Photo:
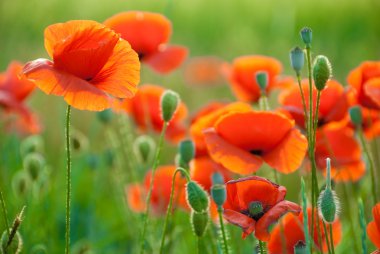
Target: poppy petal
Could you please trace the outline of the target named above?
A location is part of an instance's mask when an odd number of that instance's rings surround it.
[[[377,226],[374,220],[367,225],[367,232],[368,236],[372,242],[376,247],[380,249],[380,231]]]
[[[379,203],[375,205],[372,210],[374,220],[377,226],[379,233],[380,231],[380,203]]]
[[[6,72],[3,76],[2,80],[0,80],[0,90],[4,91],[8,91],[14,98],[21,102],[22,101],[33,92],[34,88],[35,90],[35,85],[30,81],[29,80],[20,78],[19,76],[22,71],[23,65],[20,63],[16,61],[12,61],[9,65]]]
[[[252,233],[255,229],[255,221],[251,218],[233,210],[225,209],[223,212],[223,217],[229,222],[233,224],[242,228],[243,232],[243,239],[248,235]]]
[[[380,108],[380,78],[373,78],[365,83],[364,86],[364,91],[368,97],[369,96]]]
[[[269,152],[263,155],[263,160],[269,165],[280,172],[285,174],[293,172],[299,168],[305,156],[308,146],[306,138],[301,134],[299,130],[294,129],[289,132],[277,146]]]
[[[269,226],[276,222],[285,214],[289,212],[291,212],[298,215],[301,211],[301,207],[298,205],[292,202],[284,200],[278,203],[262,216],[256,223],[256,228],[255,235],[258,239],[263,241],[267,241],[270,239]]]
[[[131,184],[125,188],[125,191],[128,204],[131,210],[135,212],[144,212],[145,210],[145,196],[146,194],[144,189],[142,185],[138,184]]]
[[[110,107],[111,105],[111,99],[106,94],[89,83],[70,74],[63,71],[60,71],[54,68],[54,64],[50,61],[45,59],[37,59],[26,64],[23,70],[23,74],[28,79],[32,81],[42,90],[46,93],[62,96],[68,104],[78,109],[85,110],[100,111]]]
[[[217,134],[213,128],[211,128],[203,131],[204,136],[208,151],[213,160],[222,165],[226,168],[235,173],[242,174],[248,174],[256,172],[259,169],[263,162],[261,158],[235,146],[226,141]]]
[[[162,45],[156,53],[150,55],[143,59],[143,62],[147,64],[153,68],[153,69],[159,73],[166,74],[180,66],[188,55],[188,51],[186,47],[180,46],[176,46],[178,45],[172,46]]]

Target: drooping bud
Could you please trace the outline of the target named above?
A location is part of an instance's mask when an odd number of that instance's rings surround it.
[[[352,106],[349,110],[350,119],[352,123],[356,126],[361,126],[363,121],[362,112],[361,107],[359,106]]]
[[[30,179],[34,181],[37,180],[40,174],[45,166],[45,161],[44,157],[40,154],[36,153],[31,153],[27,155],[26,155],[24,159],[23,160],[23,164],[24,168],[29,175]]]
[[[161,106],[162,118],[165,122],[169,122],[172,118],[178,107],[180,102],[180,98],[178,94],[175,92],[171,90],[166,90],[161,97]]]
[[[42,137],[37,135],[33,135],[28,137],[21,142],[20,148],[21,156],[23,157],[27,155],[29,153],[43,153],[44,149],[44,143]]]
[[[294,254],[307,254],[308,252],[308,250],[306,244],[302,241],[298,241],[294,247]]]
[[[297,74],[299,74],[302,69],[304,65],[304,61],[305,55],[304,57],[304,52],[301,48],[297,46],[290,51],[290,60],[292,68],[294,69]]]
[[[214,172],[216,173],[213,173],[211,177],[212,183],[214,185],[220,184],[224,184],[224,178],[222,174],[218,172]]]
[[[133,148],[136,155],[140,163],[141,163],[145,164],[151,161],[154,155],[154,150],[155,152],[156,145],[154,141],[150,136],[146,135],[143,135],[136,138],[133,144]]]
[[[311,47],[312,37],[312,32],[311,28],[307,27],[305,27],[301,29],[300,34],[303,41],[306,45],[306,47]]]
[[[333,223],[337,217],[340,209],[340,204],[336,194],[334,190],[332,190],[331,185],[331,169],[330,160],[331,159],[327,158],[327,173],[326,186],[325,190],[320,193],[318,200],[318,210],[320,215],[325,222],[329,224]]]
[[[12,188],[16,197],[21,198],[22,198],[26,197],[29,192],[31,188],[31,181],[27,172],[23,171],[19,171],[13,176],[12,181]]]
[[[9,238],[7,230],[5,230],[2,235],[1,238],[0,243],[1,241],[1,249],[0,247],[1,252],[0,253],[3,254],[9,254],[7,253],[17,254],[21,253],[23,245],[22,237],[18,231],[16,231],[11,242],[9,242]]]
[[[41,244],[36,244],[38,245],[33,246],[31,250],[31,254],[47,254],[48,252],[47,247],[45,245]]]
[[[193,231],[196,236],[201,237],[203,236],[206,231],[208,224],[209,220],[209,216],[208,211],[203,211],[205,212],[198,213],[194,211],[191,211],[191,215],[190,217],[192,228]]]
[[[190,161],[194,158],[195,154],[195,149],[194,142],[191,140],[183,140],[185,141],[181,141],[179,145],[179,152],[181,160],[186,164],[190,163]]]
[[[89,145],[89,141],[87,137],[81,132],[79,130],[73,129],[70,136],[70,144],[73,152],[77,154],[79,154],[88,149]]]
[[[207,192],[197,183],[193,181],[189,181],[186,186],[187,200],[188,203],[191,208],[196,212],[200,213],[206,211],[208,211],[209,207],[209,198]]]
[[[320,55],[318,55],[315,59],[313,65],[313,77],[315,86],[318,91],[322,91],[325,87],[327,82],[331,77],[332,73],[332,69],[331,64],[326,56]]]
[[[107,109],[99,112],[97,112],[97,117],[103,124],[107,124],[111,122],[113,117],[113,113],[111,109]]]
[[[267,72],[263,71],[261,71],[256,73],[256,78],[255,76],[256,81],[260,88],[263,93],[265,93],[266,89],[268,85],[268,76]]]
[[[217,206],[220,207],[225,203],[226,199],[226,189],[224,184],[216,184],[211,187],[211,196]]]

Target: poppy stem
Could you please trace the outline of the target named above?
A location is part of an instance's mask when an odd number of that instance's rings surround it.
[[[155,172],[160,160],[160,157],[163,144],[164,137],[168,126],[168,122],[165,121],[163,125],[158,144],[155,157],[152,168],[150,183],[148,193],[146,199],[146,210],[143,217],[143,227],[142,232],[140,238],[140,254],[144,253],[144,246],[146,230],[147,225],[148,221],[148,218],[150,210],[150,205],[151,195],[153,187]]]
[[[335,254],[334,245],[333,235],[332,224],[328,225],[330,226],[330,236],[331,248],[332,254]]]
[[[307,200],[305,187],[305,183],[303,178],[301,178],[301,188],[302,200],[303,218],[303,225],[305,241],[307,252],[307,254],[312,253],[312,246],[310,243],[309,233],[308,226],[308,219],[307,204]]]
[[[331,252],[331,248],[329,240],[329,239],[328,235],[329,237],[328,231],[326,227],[326,224],[323,220],[323,224],[325,237],[326,244],[328,248],[328,253],[330,254]]]
[[[265,248],[264,244],[260,239],[259,242],[260,254],[265,254]]]
[[[297,73],[297,80],[301,95],[303,108],[304,113],[305,127],[307,131],[308,129],[308,113],[307,111],[306,102],[303,90],[302,88],[301,77],[300,73]]]
[[[365,141],[364,138],[363,132],[361,127],[359,125],[358,131],[358,135],[363,149],[368,161],[370,170],[372,185],[372,196],[374,200],[374,204],[376,204],[378,199],[377,198],[376,189],[376,185],[374,168],[374,164],[371,156],[369,152]]]
[[[71,110],[71,106],[69,105],[67,106],[66,117],[66,128],[65,132],[66,140],[67,164],[66,186],[66,242],[65,253],[67,254],[69,253],[70,241],[70,216],[71,194],[71,157],[70,136],[70,126]]]
[[[364,206],[361,198],[360,197],[358,201],[359,209],[359,220],[362,232],[361,238],[362,242],[362,253],[368,253],[367,242],[366,244],[367,239],[366,228],[366,224],[364,210]]]
[[[3,193],[0,188],[0,197],[2,208],[4,219],[4,223],[5,223],[8,236],[9,238],[10,234],[10,229],[8,219],[7,212],[6,208],[5,201],[3,194]]]
[[[169,218],[170,212],[171,214],[173,200],[174,192],[174,186],[177,173],[180,172],[185,176],[187,181],[189,181],[191,180],[189,175],[187,171],[185,169],[178,167],[175,171],[172,178],[172,183],[170,196],[169,203],[167,208],[166,215],[164,223],[161,241],[160,249],[159,253],[162,254],[163,252],[165,242],[165,238],[167,226]]]
[[[225,230],[223,220],[222,214],[223,210],[222,206],[219,206],[217,210],[218,210],[219,220],[220,226],[222,233],[224,245],[224,253],[227,254],[229,253],[229,249],[227,239]]]

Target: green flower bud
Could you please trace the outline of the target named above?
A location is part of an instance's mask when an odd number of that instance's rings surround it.
[[[322,91],[326,85],[327,81],[331,78],[332,72],[332,68],[328,58],[322,55],[318,55],[315,59],[314,61],[313,68],[313,77],[315,86],[318,91]]]
[[[224,183],[224,178],[222,174],[218,172],[216,172],[212,174],[212,184],[215,185],[219,184],[223,185]]]
[[[292,68],[294,69],[297,74],[299,74],[302,69],[304,65],[304,60],[305,56],[304,55],[304,51],[299,47],[294,47],[290,52],[290,60]]]
[[[35,135],[25,138],[21,143],[20,148],[21,156],[24,157],[29,153],[40,153],[42,154],[44,150],[44,142],[41,136]]]
[[[307,27],[303,27],[305,28],[301,29],[300,34],[303,41],[306,45],[308,47],[312,46],[311,45],[312,39],[312,30],[309,28]]]
[[[209,216],[207,211],[201,212],[203,213],[198,213],[194,211],[191,211],[191,215],[190,217],[192,229],[195,235],[199,237],[201,237],[205,234],[208,224],[209,220]]]
[[[46,246],[42,244],[38,244],[38,245],[33,246],[31,250],[31,254],[47,254],[48,252]]]
[[[152,159],[153,158],[156,147],[156,145],[154,141],[151,137],[146,135],[143,135],[136,138],[133,144],[133,148],[136,155],[140,163],[144,164],[149,163]]]
[[[220,207],[225,203],[226,199],[226,189],[224,184],[216,184],[211,187],[211,196],[217,206]]]
[[[194,142],[191,140],[183,140],[185,141],[181,141],[179,145],[179,151],[180,157],[184,163],[188,164],[194,158],[195,154],[195,149]]]
[[[39,176],[46,164],[43,156],[37,153],[31,153],[27,155],[26,155],[24,159],[23,160],[23,164],[24,168],[29,175],[30,179],[34,181],[38,179]]]
[[[20,198],[24,198],[27,196],[31,189],[31,181],[27,172],[23,171],[19,171],[13,176],[12,181],[12,188],[16,197]]]
[[[87,150],[89,146],[89,142],[87,137],[81,132],[75,129],[74,129],[71,134],[70,137],[70,144],[73,152],[77,154],[79,154],[82,152]]]
[[[294,254],[307,254],[308,252],[307,247],[303,241],[298,241],[294,247]]]
[[[256,81],[259,86],[261,90],[261,91],[265,93],[266,89],[268,85],[268,76],[267,72],[263,72],[265,71],[256,73]]]
[[[189,181],[186,186],[187,200],[188,203],[191,208],[196,212],[200,213],[206,211],[208,211],[209,207],[209,198],[207,192],[197,183],[193,181]]]
[[[180,98],[178,94],[175,92],[171,90],[166,90],[161,97],[161,106],[162,118],[165,122],[169,122],[172,118],[178,107],[180,102]]]
[[[107,124],[111,122],[113,117],[113,113],[111,109],[107,109],[99,112],[97,112],[97,117],[103,124]]]
[[[9,243],[8,244],[9,240],[8,232],[5,230],[2,235],[0,240],[1,244],[0,253],[3,254],[17,254],[21,253],[23,245],[23,242],[20,234],[17,230],[11,242]]]
[[[360,106],[353,106],[349,109],[349,113],[351,121],[355,126],[361,126],[363,121],[362,112],[362,111]]]

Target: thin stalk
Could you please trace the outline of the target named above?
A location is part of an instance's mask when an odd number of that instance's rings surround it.
[[[224,226],[222,214],[223,210],[222,212],[222,207],[220,206],[219,205],[218,210],[219,220],[220,226],[222,233],[224,244],[224,253],[227,254],[229,253],[228,248],[229,250],[228,246],[227,239]]]
[[[335,254],[334,246],[333,233],[332,228],[332,224],[328,225],[330,226],[330,238],[331,246],[332,254]]]
[[[308,226],[308,221],[307,202],[305,186],[305,183],[303,178],[301,178],[301,187],[302,201],[303,219],[303,225],[305,241],[307,252],[307,254],[312,253],[312,246],[310,243],[309,233]]]
[[[325,237],[326,244],[328,248],[328,252],[329,254],[331,253],[331,249],[328,235],[329,235],[328,231],[326,227],[326,224],[323,220],[323,224]],[[321,244],[321,248],[323,248],[322,246]]]
[[[202,248],[201,247],[201,237],[197,237],[197,253],[199,254],[203,253],[201,251]]]
[[[367,243],[366,224],[365,218],[364,209],[363,203],[361,199],[360,198],[358,203],[359,205],[359,220],[362,233],[361,235],[362,245],[362,249],[363,253],[368,253]]]
[[[66,187],[66,236],[66,240],[65,253],[67,254],[71,251],[69,249],[70,247],[70,217],[71,195],[71,157],[70,136],[70,124],[71,110],[71,106],[69,105],[67,106],[66,119],[66,142],[67,162],[67,166]]]
[[[190,177],[186,170],[182,168],[177,168],[173,175],[172,179],[172,183],[170,197],[165,219],[163,229],[161,241],[160,249],[159,253],[162,254],[163,252],[165,242],[165,238],[167,226],[169,218],[170,212],[171,214],[173,200],[174,192],[174,186],[177,173],[180,172],[184,174],[188,182],[189,180],[190,182]]]
[[[0,196],[2,208],[4,219],[4,223],[5,223],[8,236],[9,239],[10,233],[10,229],[8,219],[6,207],[5,202],[5,200],[2,192],[0,188]]]
[[[152,169],[149,188],[147,196],[145,206],[146,204],[146,210],[144,214],[143,223],[143,229],[140,238],[140,254],[144,253],[144,245],[146,230],[147,225],[148,221],[148,218],[150,210],[150,205],[151,195],[153,187],[155,172],[157,167],[159,163],[164,138],[168,124],[167,122],[164,122],[164,124],[161,132],[157,149]]]
[[[306,132],[308,129],[308,114],[306,104],[306,102],[303,90],[302,88],[301,77],[299,73],[297,73],[297,80],[301,95],[303,108],[304,114],[305,126]]]
[[[264,244],[260,239],[259,242],[260,254],[265,254],[265,248]]]
[[[348,193],[347,187],[348,187],[346,183],[342,183],[343,186],[344,202],[346,204],[347,208],[346,208],[349,221],[350,225],[351,239],[357,239],[356,237],[356,233],[354,221],[351,211],[353,210],[349,208],[351,208],[352,207],[351,202],[351,198],[349,194]],[[357,241],[353,241],[353,244],[355,249],[355,253],[360,253],[360,249],[357,244]]]
[[[358,130],[358,135],[363,149],[369,163],[370,172],[371,176],[372,186],[372,196],[374,200],[374,204],[376,204],[378,199],[377,200],[376,187],[376,183],[374,169],[374,164],[371,156],[369,152],[366,144],[364,138],[363,132],[361,127],[359,127]]]

